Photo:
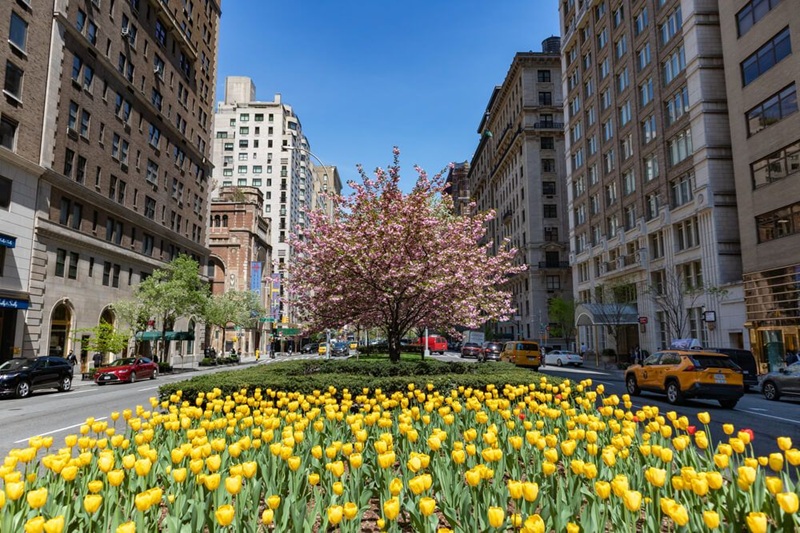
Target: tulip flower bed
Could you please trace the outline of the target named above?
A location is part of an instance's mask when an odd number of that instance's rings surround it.
[[[602,386],[594,387],[590,380],[554,384],[532,373],[533,383],[482,388],[456,387],[446,391],[409,385],[402,391],[322,389],[307,394],[268,389],[223,394],[213,389],[189,401],[179,391],[132,412],[112,413],[109,420],[90,420],[60,448],[51,438],[33,438],[29,447],[11,452],[0,468],[0,532],[173,532],[444,531],[600,532],[605,531],[795,531],[799,528],[797,479],[800,453],[788,438],[777,439],[775,454],[753,458],[749,445],[754,435],[725,425],[725,435],[710,435],[708,413],[699,413],[697,422],[649,407],[632,412],[628,397],[605,396]]]

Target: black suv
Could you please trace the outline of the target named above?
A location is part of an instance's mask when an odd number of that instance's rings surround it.
[[[495,342],[485,342],[482,347],[482,349],[478,357],[478,362],[495,361],[500,361],[500,354],[502,350],[503,346],[501,343]]]
[[[754,356],[751,351],[742,349],[730,348],[708,348],[707,351],[712,351],[726,355],[743,370],[743,383],[746,391],[753,387],[758,388],[758,372],[756,362]]]
[[[0,395],[14,395],[20,398],[28,397],[34,389],[55,388],[60,391],[67,391],[71,389],[73,374],[73,366],[65,358],[54,356],[44,356],[36,358],[13,358],[0,365]]]

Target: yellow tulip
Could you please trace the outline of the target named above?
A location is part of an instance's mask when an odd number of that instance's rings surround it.
[[[219,473],[215,473],[207,475],[203,478],[203,484],[207,490],[212,491],[216,490],[220,486],[221,477]]]
[[[509,494],[512,499],[519,500],[522,496],[522,482],[513,480],[509,480],[507,483]]]
[[[389,487],[390,493],[393,497],[399,495],[403,488],[403,484],[401,479],[397,478],[393,478],[390,482]]]
[[[333,505],[327,508],[327,513],[328,521],[334,525],[338,525],[341,521],[343,517],[343,510],[342,506],[338,505]]]
[[[623,501],[627,509],[632,512],[637,512],[641,509],[642,495],[639,491],[626,491],[623,496]]]
[[[10,482],[6,480],[5,486],[5,490],[6,494],[10,500],[15,501],[20,499],[24,493],[24,488],[25,486],[24,482],[16,481]]]
[[[116,533],[135,533],[136,529],[135,522],[131,521],[122,524],[116,528]]]
[[[90,493],[95,494],[99,493],[103,488],[104,484],[101,480],[93,480],[93,481],[88,482],[87,487]]]
[[[746,522],[747,526],[751,533],[766,533],[767,529],[767,517],[765,513],[761,512],[750,512],[746,517]]]
[[[242,477],[238,475],[236,476],[230,476],[226,477],[225,482],[225,488],[228,493],[232,495],[236,495],[241,491],[242,485]]]
[[[481,477],[480,472],[473,469],[471,469],[466,471],[464,475],[466,481],[468,485],[472,487],[476,487],[480,483]]]
[[[719,515],[716,511],[710,510],[703,510],[703,520],[707,528],[712,529],[719,527],[720,521]]]
[[[113,469],[115,464],[115,460],[113,455],[109,453],[105,453],[98,458],[97,463],[98,467],[102,472],[106,473]]]
[[[385,518],[391,521],[395,520],[399,514],[400,510],[400,503],[397,497],[392,497],[392,498],[383,503],[383,510]]]
[[[44,533],[62,533],[64,529],[65,519],[63,515],[59,515],[46,521],[43,526]]]
[[[318,485],[320,481],[320,477],[319,474],[315,473],[310,473],[308,476],[308,483],[313,486],[314,486]]]
[[[687,524],[689,520],[688,510],[683,505],[677,504],[673,505],[668,514],[673,521],[679,526],[683,526]]]
[[[254,461],[250,461],[242,464],[242,471],[245,478],[249,479],[253,478],[257,471],[257,463]]]
[[[709,484],[707,480],[703,478],[697,478],[691,479],[691,488],[694,493],[700,497],[704,497],[708,492],[709,488]]]
[[[799,505],[799,499],[797,493],[793,492],[783,492],[777,494],[776,498],[779,505],[784,512],[788,514],[792,514],[797,513]]]
[[[464,463],[466,459],[466,452],[462,448],[458,450],[454,450],[450,453],[454,463],[459,464],[459,465]]]
[[[264,525],[269,525],[273,522],[274,516],[274,512],[271,508],[266,508],[263,512],[261,516],[261,520]]]
[[[337,481],[333,483],[332,488],[333,493],[338,496],[342,495],[344,491],[344,485],[341,481]]]
[[[61,477],[66,481],[70,482],[74,480],[77,476],[78,471],[78,467],[75,465],[68,465],[62,469],[61,473]]]
[[[84,497],[83,506],[87,513],[92,514],[96,512],[99,508],[102,502],[103,498],[100,494],[89,494]]]
[[[566,529],[567,533],[579,533],[580,531],[580,526],[577,524],[570,522],[566,525]]]
[[[355,519],[358,513],[358,506],[353,502],[346,502],[343,507],[343,512],[345,519],[350,520]]]
[[[181,483],[186,480],[187,472],[187,468],[179,468],[173,470],[171,474],[176,483]]]
[[[545,533],[545,525],[543,520],[539,514],[535,514],[528,517],[524,522],[522,531],[525,533]]]
[[[722,474],[717,471],[713,471],[706,474],[706,480],[709,486],[713,490],[717,490],[721,488],[723,484],[724,480]]]
[[[425,489],[425,484],[423,476],[415,476],[408,481],[408,486],[413,494],[418,495],[422,493]]]
[[[728,455],[722,454],[715,454],[713,458],[715,464],[718,468],[723,469],[727,468],[729,464],[729,459]]]
[[[235,512],[234,507],[230,504],[225,504],[218,508],[215,512],[215,517],[217,521],[221,526],[225,527],[229,525],[233,522]]]
[[[792,439],[789,437],[778,437],[777,439],[777,443],[780,450],[785,452],[786,451],[792,448]]]
[[[292,456],[287,459],[288,468],[289,467],[291,471],[296,471],[300,468],[301,464],[301,458],[298,456]]]
[[[666,479],[666,470],[653,467],[649,467],[645,472],[645,477],[648,482],[653,485],[657,487],[663,487],[665,483]]]
[[[38,509],[44,506],[47,500],[48,494],[47,488],[43,487],[42,488],[28,492],[27,497],[27,501],[29,506],[34,509]]]
[[[548,461],[544,461],[542,464],[542,471],[545,475],[549,476],[555,473],[556,469],[556,465],[553,463]]]
[[[326,469],[332,473],[336,477],[341,477],[344,472],[344,464],[342,460],[330,463],[326,464]]]
[[[110,485],[115,487],[121,485],[125,477],[124,470],[118,469],[116,470],[112,470],[107,473],[107,478]]]
[[[487,514],[488,520],[490,525],[495,528],[499,528],[503,526],[505,519],[505,515],[504,510],[500,507],[495,507],[493,506],[488,508]]]
[[[726,435],[730,435],[734,432],[734,428],[733,424],[723,424],[722,429],[723,427],[723,430]]]
[[[778,493],[783,491],[783,483],[781,479],[777,477],[771,476],[767,476],[765,480],[765,484],[767,489],[771,494],[775,495]]]
[[[697,413],[697,415],[698,419],[701,423],[706,425],[710,423],[711,417],[710,419],[710,414],[707,412],[699,412],[701,413]]]
[[[270,509],[274,510],[278,508],[281,502],[281,497],[278,495],[272,495],[267,498],[267,504]]]
[[[420,511],[423,516],[429,516],[433,513],[435,509],[436,503],[434,499],[430,497],[424,497],[420,499],[418,506]]]
[[[611,490],[611,486],[609,482],[604,481],[596,481],[594,485],[595,487],[595,491],[600,498],[604,500],[609,498]]]
[[[793,466],[800,466],[800,450],[792,448],[784,452],[787,462]]]
[[[361,467],[363,463],[363,456],[359,453],[354,453],[349,456],[349,464],[352,469],[357,469]]]
[[[780,453],[771,453],[769,456],[769,461],[768,463],[771,469],[777,472],[783,470],[783,455]]]
[[[218,471],[221,465],[221,456],[217,455],[210,455],[206,460],[206,465],[210,472],[214,472]]]
[[[42,533],[45,520],[43,516],[37,516],[30,519],[24,524],[24,529],[25,533]]]
[[[535,482],[529,482],[527,481],[522,483],[522,494],[524,499],[528,502],[532,502],[536,500],[538,496],[539,490],[539,485]]]
[[[6,501],[6,496],[4,491],[0,491],[0,508],[1,510],[4,506]]]

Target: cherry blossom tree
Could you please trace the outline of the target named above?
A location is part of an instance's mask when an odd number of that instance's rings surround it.
[[[513,313],[511,293],[503,288],[510,278],[527,269],[515,257],[517,252],[505,242],[497,253],[491,255],[492,242],[481,244],[488,222],[495,216],[493,211],[468,215],[454,215],[450,196],[441,194],[445,183],[440,173],[430,178],[423,169],[414,166],[418,176],[413,191],[405,194],[400,188],[399,150],[395,146],[393,162],[386,170],[377,167],[373,178],[368,177],[361,166],[357,167],[362,182],[349,182],[354,192],[348,196],[330,195],[338,214],[331,220],[321,209],[309,212],[309,227],[291,238],[296,252],[289,268],[289,286],[292,302],[311,331],[353,325],[361,327],[380,327],[386,332],[391,361],[400,361],[400,339],[413,327],[426,327],[449,330],[458,325],[474,329],[488,320],[508,320]]]

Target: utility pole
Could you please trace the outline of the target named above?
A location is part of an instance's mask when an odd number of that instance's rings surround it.
[[[543,329],[542,316],[542,312],[540,308],[539,311],[539,340],[540,348],[542,345],[542,337]]]

